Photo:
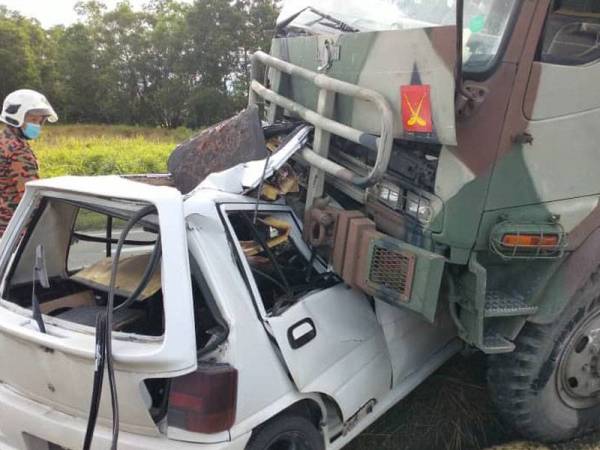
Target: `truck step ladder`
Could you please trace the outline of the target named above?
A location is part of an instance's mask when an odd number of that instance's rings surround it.
[[[485,318],[496,317],[528,316],[537,313],[537,306],[529,305],[519,298],[507,294],[500,291],[489,291],[486,293],[485,306]]]
[[[512,352],[515,348],[515,344],[500,335],[496,333],[489,333],[484,336],[483,348],[481,349],[488,353],[492,354],[497,353],[505,353]]]
[[[498,290],[486,291],[485,299],[484,318],[517,317],[526,317],[536,313],[538,309],[538,306],[528,305],[523,299]],[[503,336],[492,329],[486,329],[483,338],[483,350],[489,353],[503,353],[512,352],[515,348],[515,344]]]

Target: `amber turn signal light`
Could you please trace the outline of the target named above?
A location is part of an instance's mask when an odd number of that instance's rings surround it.
[[[552,248],[558,246],[559,242],[559,235],[546,235],[524,234],[505,234],[502,239],[502,245],[506,247]]]

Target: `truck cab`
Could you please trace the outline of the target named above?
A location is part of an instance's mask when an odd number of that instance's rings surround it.
[[[597,306],[593,299],[597,269],[597,210],[600,188],[595,173],[599,156],[595,126],[600,106],[594,84],[599,70],[598,9],[593,2],[570,0],[520,2],[507,0],[440,2],[401,1],[360,4],[356,2],[313,2],[308,0],[285,3],[270,54],[258,53],[254,57],[250,102],[263,109],[266,122],[301,120],[314,125],[314,136],[295,160],[309,169],[304,217],[308,241],[322,246],[333,267],[349,285],[400,308],[412,310],[431,322],[442,305],[447,303],[461,340],[489,355],[491,391],[501,415],[527,437],[545,440],[564,440],[595,428],[599,379],[596,372]],[[346,233],[348,219],[361,229],[356,234]],[[339,210],[357,212],[352,220]]]

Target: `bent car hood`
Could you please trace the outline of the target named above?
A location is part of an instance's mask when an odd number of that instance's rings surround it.
[[[190,195],[193,195],[199,191],[205,189],[210,189],[235,194],[240,194],[256,188],[260,185],[261,180],[265,180],[270,177],[279,169],[298,151],[303,148],[307,141],[308,136],[312,129],[312,126],[304,126],[297,129],[287,140],[273,155],[266,159],[248,162],[237,165],[229,169],[209,175]]]

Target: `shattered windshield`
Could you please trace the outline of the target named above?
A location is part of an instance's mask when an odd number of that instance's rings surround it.
[[[370,31],[397,30],[456,25],[456,0],[371,0],[367,2],[363,0],[284,0],[278,24],[288,22],[287,29],[310,33],[336,33],[352,31]],[[518,4],[517,0],[465,0],[464,57],[465,69],[472,71],[483,71],[490,67],[500,49],[512,17]]]

